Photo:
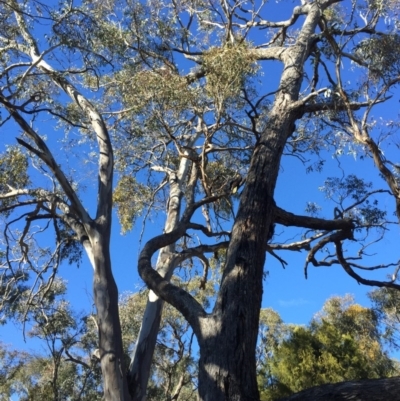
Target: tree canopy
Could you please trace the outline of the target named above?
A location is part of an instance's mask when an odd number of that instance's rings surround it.
[[[308,326],[286,325],[269,312],[261,320],[268,329],[265,335],[261,337],[261,346],[267,350],[260,358],[259,374],[261,399],[268,400],[278,399],[301,391],[309,388],[325,384],[355,380],[397,376],[399,372],[397,362],[389,358],[384,348],[381,330],[384,326],[384,320],[378,319],[377,310],[366,308],[354,303],[350,296],[334,297],[327,300],[321,312],[317,313]],[[278,323],[279,331],[274,323],[270,324],[271,317]]]
[[[309,266],[337,266],[359,283],[399,291],[397,254],[374,256],[388,236],[392,235],[400,216],[399,166],[396,153],[398,121],[382,110],[393,106],[400,75],[398,1],[354,0],[317,0],[289,6],[287,2],[249,1],[92,1],[49,3],[35,1],[4,0],[0,4],[0,94],[2,141],[0,160],[1,267],[0,287],[2,320],[16,317],[22,322],[33,321],[43,325],[63,324],[53,330],[78,329],[68,321],[67,305],[57,302],[64,289],[59,272],[61,264],[78,264],[85,252],[93,268],[93,297],[103,388],[105,400],[145,400],[164,301],[176,309],[191,327],[199,345],[198,386],[200,400],[258,400],[256,351],[266,254],[286,265],[282,251],[305,251],[305,277]],[[137,270],[150,291],[138,339],[128,364],[123,341],[118,291],[110,248],[113,208],[117,211],[123,233],[131,230],[140,216],[150,221],[165,215],[164,229],[143,244]],[[302,162],[305,172],[320,170],[330,156],[338,159],[337,170],[320,187],[330,205],[323,209],[311,198],[305,215],[281,207],[275,193],[283,159],[293,156]],[[350,154],[376,171],[370,181],[339,163],[342,154]],[[293,336],[307,337],[311,348],[323,343],[331,325],[317,322],[312,336],[301,329]],[[187,283],[187,277],[195,277],[196,290]],[[364,311],[353,311],[362,322]],[[210,298],[210,287],[217,291]]]

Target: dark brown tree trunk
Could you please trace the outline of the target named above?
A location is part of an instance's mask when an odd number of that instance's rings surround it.
[[[287,138],[293,131],[293,122],[295,117],[289,112],[270,120],[270,127],[256,147],[233,230],[218,299],[212,315],[204,321],[200,340],[199,391],[201,399],[205,401],[230,400],[259,400],[257,385],[255,352],[262,295],[262,280],[265,258],[265,247],[275,205],[273,197],[282,151]]]
[[[275,203],[273,198],[278,175],[281,157],[287,140],[295,130],[295,122],[300,115],[301,103],[297,102],[303,77],[303,67],[311,48],[312,38],[323,11],[317,3],[309,6],[307,16],[294,47],[282,50],[281,59],[284,64],[284,70],[272,109],[269,114],[267,127],[256,145],[232,232],[222,279],[217,301],[211,316],[205,319],[201,325],[201,334],[198,338],[200,347],[199,376],[199,392],[201,401],[243,401],[260,400],[257,386],[255,353],[262,296],[263,271],[265,260],[265,248],[274,213]]]
[[[279,400],[280,401],[400,401],[400,377],[391,377],[393,378],[373,379],[355,381],[351,381],[325,385],[304,390],[303,391],[286,398]]]

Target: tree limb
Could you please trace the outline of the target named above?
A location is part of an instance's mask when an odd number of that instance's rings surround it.
[[[357,401],[400,401],[400,393],[398,389],[400,386],[400,376],[397,377],[351,381],[324,385],[307,389],[288,397],[278,400],[279,401],[348,401],[352,400]]]
[[[365,285],[372,286],[391,288],[395,289],[400,290],[400,285],[395,283],[396,277],[395,274],[392,281],[381,281],[365,279],[360,276],[352,269],[350,265],[346,260],[343,254],[342,245],[340,241],[334,241],[337,255],[339,261],[346,273],[356,280],[357,282]]]
[[[343,219],[329,220],[307,216],[296,215],[290,212],[288,212],[276,206],[274,210],[274,222],[286,226],[293,226],[307,228],[317,230],[350,230],[355,228],[354,222],[349,219]]]

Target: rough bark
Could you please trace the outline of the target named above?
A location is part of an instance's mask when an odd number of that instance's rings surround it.
[[[199,373],[199,388],[200,398],[205,401],[218,400],[259,400],[256,379],[255,347],[257,338],[259,314],[262,296],[262,280],[265,257],[265,248],[269,227],[272,222],[274,206],[273,197],[282,150],[288,135],[292,134],[294,117],[287,114],[280,115],[276,106],[276,113],[270,120],[269,130],[265,132],[255,150],[232,233],[218,299],[212,315],[202,325],[201,336],[199,340],[200,350]]]
[[[304,390],[291,396],[278,401],[390,401],[400,401],[400,393],[398,390],[400,386],[400,377],[391,377],[393,378],[373,379],[355,381],[351,381],[325,385]]]
[[[323,7],[328,7],[328,2],[319,3],[308,4],[305,10],[307,16],[295,45],[281,53],[284,69],[274,103],[269,115],[268,126],[255,147],[248,175],[233,228],[219,294],[213,313],[201,324],[199,374],[199,389],[200,399],[206,401],[233,400],[259,400],[256,378],[255,350],[262,295],[262,280],[265,257],[264,251],[273,217],[275,203],[273,199],[280,161],[285,143],[294,130],[296,120],[299,116],[298,99],[303,76],[303,65],[309,54],[314,32],[322,13]]]

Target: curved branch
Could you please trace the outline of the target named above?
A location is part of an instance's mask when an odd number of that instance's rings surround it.
[[[187,229],[188,228],[201,231],[202,233],[208,237],[213,237],[230,236],[230,232],[227,231],[215,232],[210,231],[208,228],[200,224],[196,223],[188,223],[187,225]]]
[[[310,262],[315,266],[327,265],[329,266],[333,263],[327,262],[317,262],[315,258],[316,253],[321,249],[331,242],[336,243],[341,241],[345,239],[353,239],[353,234],[351,230],[342,230],[333,233],[327,236],[322,239],[312,248],[307,256],[306,261],[304,268],[304,275],[307,280],[307,269]]]
[[[301,15],[306,13],[308,9],[301,7],[294,7],[292,16],[288,20],[276,22],[269,21],[262,19],[258,21],[250,21],[245,24],[234,24],[242,29],[251,27],[274,28],[287,28],[294,24]]]
[[[371,280],[363,278],[354,271],[346,260],[344,256],[341,241],[335,240],[334,242],[338,259],[343,268],[347,274],[353,278],[359,283],[370,286],[384,287],[389,288],[400,290],[400,284],[394,284],[395,276],[393,281],[385,281]]]
[[[138,271],[140,276],[144,281],[148,287],[164,300],[180,311],[184,316],[192,327],[196,334],[200,334],[200,318],[205,317],[207,314],[199,302],[187,292],[164,279],[159,273],[152,268],[151,263],[151,259],[155,252],[160,249],[175,242],[185,234],[187,228],[185,224],[180,224],[177,229],[165,234],[157,236],[147,242],[140,254],[138,264]]]

